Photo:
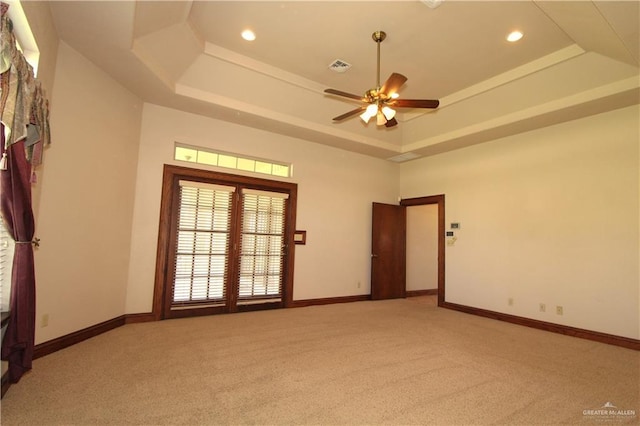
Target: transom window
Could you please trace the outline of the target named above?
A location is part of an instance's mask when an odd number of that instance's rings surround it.
[[[236,154],[185,145],[176,143],[174,150],[174,159],[176,160],[207,165],[233,169],[252,172],[287,178],[292,176],[292,165],[265,159],[253,158]]]

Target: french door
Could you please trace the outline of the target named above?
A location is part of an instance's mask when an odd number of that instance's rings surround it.
[[[291,302],[293,267],[293,236],[297,187],[293,184],[172,166],[165,166],[156,277],[156,299],[160,299],[154,306],[161,304],[161,318],[167,318],[282,307]]]

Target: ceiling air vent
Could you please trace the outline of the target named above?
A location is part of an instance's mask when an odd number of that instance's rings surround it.
[[[351,64],[339,59],[335,59],[328,67],[328,68],[336,72],[341,73],[346,72],[350,67],[351,69]]]

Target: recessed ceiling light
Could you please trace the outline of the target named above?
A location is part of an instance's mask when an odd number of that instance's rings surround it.
[[[252,41],[256,39],[256,37],[255,33],[251,30],[247,29],[248,30],[244,30],[241,34],[242,38],[248,41]]]
[[[443,0],[421,0],[422,4],[423,3],[430,8],[434,9],[440,6]]]
[[[518,41],[523,37],[523,33],[519,31],[514,31],[510,33],[509,33],[506,38],[508,42],[514,42]]]

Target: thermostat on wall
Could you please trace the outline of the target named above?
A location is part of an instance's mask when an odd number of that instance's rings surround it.
[[[451,223],[450,228],[453,229],[460,229],[460,223],[456,223],[458,222],[454,223]]]
[[[446,237],[454,237],[455,235],[454,236],[454,231],[446,231]]]

